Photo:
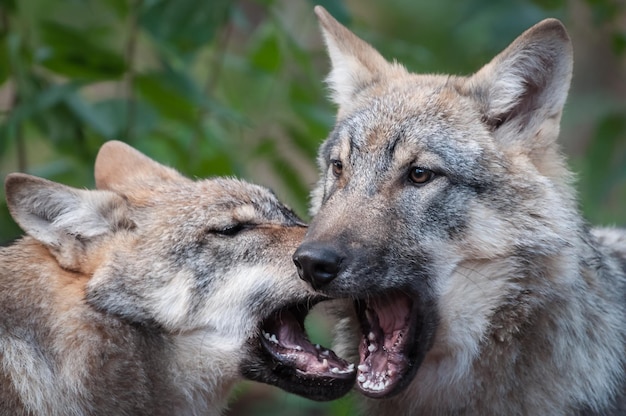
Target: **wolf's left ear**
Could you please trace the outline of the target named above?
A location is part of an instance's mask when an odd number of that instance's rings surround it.
[[[526,146],[541,147],[551,143],[532,143],[533,139],[555,141],[558,134],[558,126],[572,76],[573,54],[570,39],[562,23],[555,19],[546,19],[532,27],[521,35],[507,48],[469,79],[468,92],[480,105],[485,121],[493,131],[495,136],[509,145],[516,141],[523,140]]]
[[[14,173],[7,176],[5,183],[7,204],[11,215],[24,231],[47,247],[62,267],[72,270],[80,270],[87,253],[102,238],[123,229],[132,229],[134,224],[130,217],[128,206],[124,198],[112,192],[106,191],[95,191],[76,189],[41,178],[19,173]]]
[[[102,145],[96,158],[94,171],[97,188],[112,190],[124,194],[135,189],[139,186],[145,188],[151,183],[158,181],[168,182],[173,181],[185,181],[189,180],[175,170],[157,162],[130,146],[120,141],[110,141]]]
[[[400,65],[387,62],[373,47],[358,37],[332,17],[323,7],[318,5],[314,9],[320,24],[331,62],[332,69],[326,80],[332,94],[331,96],[334,102],[339,106],[340,112],[354,102],[356,93],[381,79],[387,71],[395,69],[405,71]]]

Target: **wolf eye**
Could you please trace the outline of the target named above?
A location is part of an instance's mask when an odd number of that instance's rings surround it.
[[[220,235],[225,236],[233,236],[237,234],[243,230],[247,227],[246,224],[241,223],[237,223],[235,224],[229,225],[225,227],[211,229],[210,232]]]
[[[418,185],[422,185],[427,183],[431,181],[435,177],[435,173],[428,169],[417,167],[415,167],[410,169],[409,176],[409,180],[413,183]]]
[[[343,169],[343,165],[341,161],[339,160],[331,160],[332,168],[333,173],[335,177],[337,177],[341,176]]]

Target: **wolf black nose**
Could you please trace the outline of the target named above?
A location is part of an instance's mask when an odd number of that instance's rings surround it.
[[[344,258],[337,250],[324,244],[306,243],[300,246],[293,255],[293,260],[297,268],[300,278],[310,283],[314,289],[319,289],[337,277],[342,262]]]

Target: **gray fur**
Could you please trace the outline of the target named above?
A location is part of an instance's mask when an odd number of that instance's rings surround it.
[[[317,10],[333,67],[327,83],[339,108],[336,126],[319,151],[320,180],[312,194],[312,222],[303,244],[320,244],[336,248],[345,254],[336,277],[319,290],[334,297],[365,298],[396,288],[435,305],[431,313],[437,325],[434,339],[410,384],[394,397],[366,400],[365,415],[622,415],[626,407],[626,309],[626,231],[617,229],[589,229],[579,214],[570,172],[556,142],[572,70],[572,47],[563,25],[551,18],[529,29],[477,73],[469,77],[411,74],[400,65],[387,63],[373,48],[349,32],[318,5]],[[336,351],[358,362],[357,345],[361,337],[351,300],[337,301]],[[408,181],[412,167],[431,169],[437,175],[422,186]],[[333,173],[333,161],[342,161],[341,174]]]
[[[13,245],[0,249],[0,413],[14,415],[216,415],[225,406],[231,386],[243,376],[244,362],[254,357],[260,324],[275,308],[311,299],[312,293],[297,277],[290,258],[305,231],[303,224],[266,189],[234,179],[191,180],[151,160],[121,142],[107,142],[99,152],[95,172],[98,190],[79,190],[23,174],[8,175],[6,182],[8,205],[15,220],[29,234]],[[245,229],[234,234],[223,231],[229,227],[243,225]]]

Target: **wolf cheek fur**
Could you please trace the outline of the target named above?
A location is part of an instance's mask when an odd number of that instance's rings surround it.
[[[190,180],[118,141],[104,144],[95,163],[97,190],[80,190],[24,174],[10,174],[5,182],[8,205],[14,218],[29,235],[10,246],[0,249],[0,413],[15,415],[216,415],[225,404],[231,386],[244,375],[319,400],[330,400],[347,392],[354,383],[354,370],[346,362],[334,357],[327,349],[315,349],[303,335],[302,319],[308,307],[321,299],[297,278],[290,257],[304,235],[305,227],[268,189],[233,179]],[[321,353],[327,354],[327,366],[319,366]],[[272,343],[262,335],[271,331]]]
[[[626,300],[626,232],[616,229],[594,229],[590,231],[578,213],[572,179],[556,142],[572,71],[572,47],[564,26],[552,18],[536,24],[473,76],[415,75],[396,63],[388,63],[376,50],[338,23],[320,6],[317,13],[333,67],[327,81],[338,110],[336,126],[319,150],[320,179],[312,195],[312,221],[304,241],[293,257],[302,277],[327,296],[348,298],[336,304],[338,352],[358,362],[357,390],[377,400],[367,400],[368,413],[384,415],[573,414],[623,414],[626,408],[625,344]]]

